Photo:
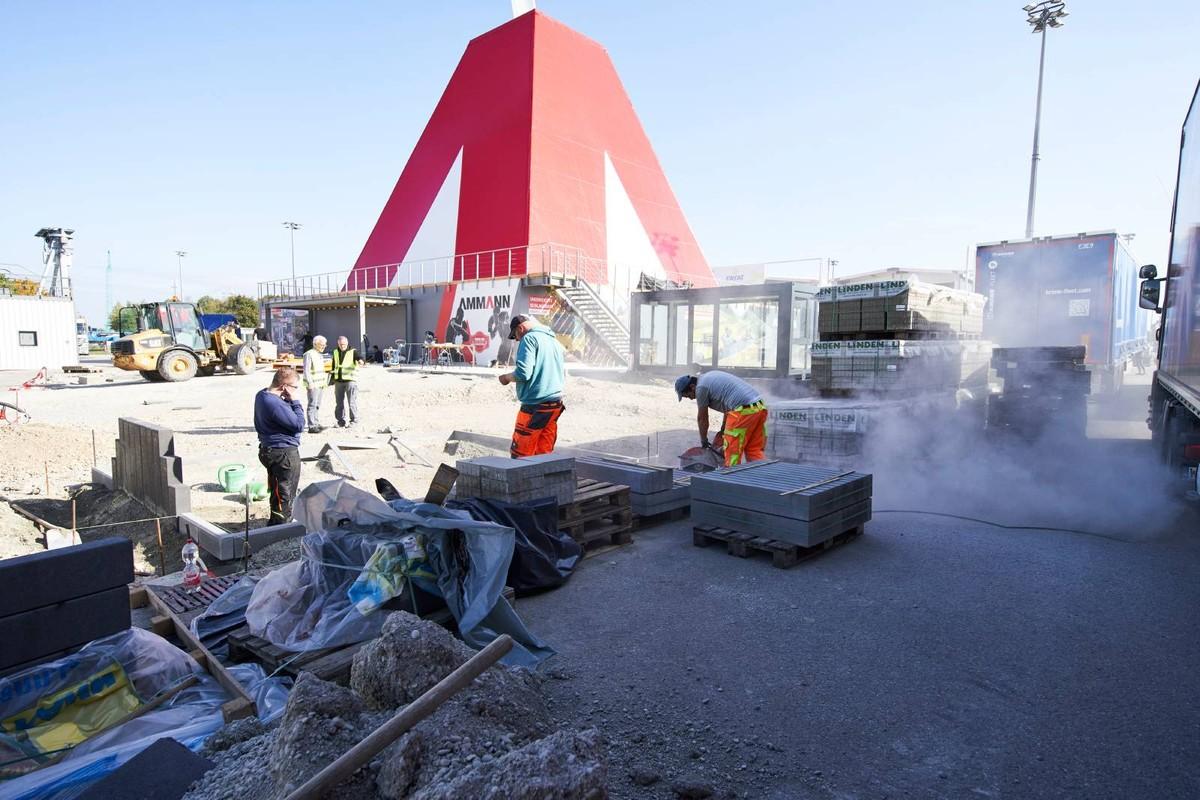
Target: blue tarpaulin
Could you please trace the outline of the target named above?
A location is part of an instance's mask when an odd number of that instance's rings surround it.
[[[237,327],[237,321],[235,315],[224,313],[202,313],[198,315],[201,325],[206,333],[210,334],[225,324],[232,323]]]

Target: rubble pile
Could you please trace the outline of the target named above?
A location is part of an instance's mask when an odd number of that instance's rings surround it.
[[[369,800],[449,800],[453,798],[558,798],[562,800],[596,800],[607,796],[602,744],[597,731],[557,731],[539,691],[538,679],[528,672],[492,667],[336,789],[336,797]],[[389,616],[379,637],[362,648],[354,659],[349,689],[303,672],[295,684],[280,722],[271,730],[258,725],[233,724],[208,742],[204,754],[217,764],[186,796],[187,800],[221,800],[253,796],[258,800],[284,797],[470,658],[473,651],[439,626],[403,611]]]

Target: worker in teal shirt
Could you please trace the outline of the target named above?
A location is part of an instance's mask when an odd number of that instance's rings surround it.
[[[515,315],[510,321],[510,338],[519,342],[514,370],[498,377],[502,385],[516,384],[516,391],[520,406],[510,450],[512,458],[552,453],[557,439],[557,421],[565,409],[561,398],[565,380],[564,351],[551,330],[525,315]]]

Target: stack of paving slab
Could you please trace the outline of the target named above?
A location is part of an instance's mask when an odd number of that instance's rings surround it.
[[[966,388],[980,390],[986,388],[992,345],[977,338],[982,330],[983,310],[986,298],[979,294],[905,280],[826,287],[819,291],[818,328],[821,341],[812,344],[812,383],[823,392],[910,395]]]
[[[592,457],[576,457],[576,476],[603,482],[629,486],[631,506],[634,514],[645,517],[689,507],[690,503],[689,479],[690,474],[667,467],[642,464],[614,458]]]
[[[894,393],[908,394],[963,388],[982,388],[986,386],[992,349],[990,343],[978,341],[918,341],[891,339],[870,339],[866,340],[815,342],[811,346],[813,383],[819,390],[854,391],[879,394]]]
[[[553,496],[561,506],[572,502],[576,491],[576,478],[575,459],[566,455],[548,454],[515,459],[497,456],[490,456],[457,461],[458,476],[455,487],[456,496],[492,499],[512,503],[525,503]]]
[[[982,403],[965,403],[953,393],[932,393],[906,399],[810,398],[774,402],[768,408],[768,433],[765,451],[768,458],[801,463],[814,463],[846,469],[869,462],[881,456],[893,458],[898,454],[917,455],[914,448],[948,435],[962,426],[981,428]]]
[[[988,402],[988,428],[1017,434],[1025,438],[1036,438],[1049,429],[1075,437],[1085,437],[1087,422],[1087,397],[1090,392],[1092,376],[1085,363],[1086,350],[1084,346],[1057,347],[995,348],[992,365],[1003,384],[1003,393],[990,396]]]
[[[692,523],[718,527],[807,547],[812,547],[864,524],[871,519],[872,475],[817,466],[763,461],[691,476]]]
[[[870,333],[921,333],[920,338],[948,338],[953,339],[977,337],[982,331],[985,297],[974,293],[906,279],[825,287],[818,291],[818,332],[822,340],[828,335]]]

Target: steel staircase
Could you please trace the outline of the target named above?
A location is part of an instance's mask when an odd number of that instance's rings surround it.
[[[627,326],[597,294],[587,282],[580,278],[552,288],[563,301],[567,303],[589,328],[599,336],[607,348],[626,366],[630,363],[630,334]]]

